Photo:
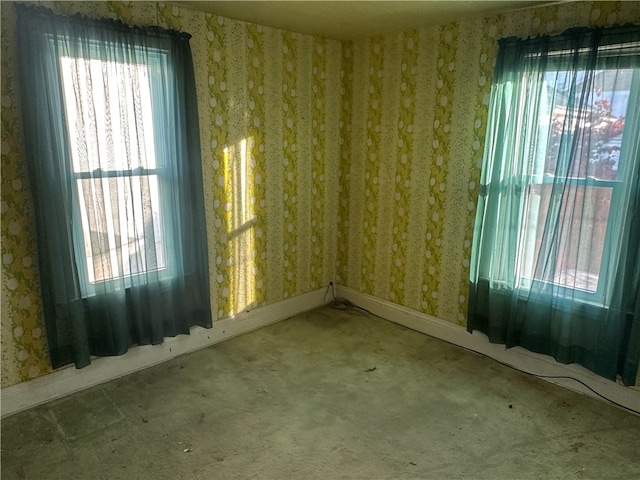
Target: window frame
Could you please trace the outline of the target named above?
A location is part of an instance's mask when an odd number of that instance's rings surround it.
[[[521,272],[520,261],[515,265],[516,288],[521,291],[521,297],[533,288],[540,291],[553,291],[558,297],[587,304],[608,306],[612,295],[613,281],[609,277],[609,266],[614,258],[618,257],[621,246],[621,236],[614,233],[622,231],[622,216],[620,206],[626,204],[630,185],[624,180],[633,177],[632,169],[640,167],[631,161],[621,161],[628,156],[634,140],[628,131],[640,131],[640,115],[634,114],[634,109],[640,109],[640,105],[632,99],[640,99],[640,68],[627,65],[626,69],[633,70],[625,120],[625,126],[622,134],[618,167],[615,180],[598,179],[592,176],[578,177],[567,177],[567,181],[576,186],[611,188],[611,198],[599,270],[597,287],[595,291],[564,285],[559,282],[526,277]],[[552,174],[542,173],[527,176],[526,186],[550,184],[554,183],[556,176]],[[621,65],[610,66],[610,60],[606,55],[598,59],[597,70],[623,70],[628,62],[621,62]],[[545,72],[558,72],[558,68],[553,67],[559,63],[553,59]],[[522,227],[518,237],[518,252],[525,241]],[[521,207],[520,224],[526,216],[524,205],[527,198],[523,197]],[[565,52],[554,52],[554,56],[561,56]],[[640,49],[640,44],[635,44],[633,48]],[[636,145],[640,141],[635,138]],[[627,118],[632,122],[626,123]]]
[[[79,275],[80,291],[83,298],[93,297],[99,294],[100,286],[107,286],[108,290],[117,290],[123,285],[125,289],[145,283],[145,276],[151,274],[164,281],[170,281],[175,275],[175,243],[171,230],[164,226],[171,216],[171,209],[166,207],[167,198],[162,189],[170,190],[171,186],[167,184],[167,172],[168,165],[165,158],[159,154],[162,140],[158,128],[161,115],[158,110],[164,109],[164,99],[158,84],[166,81],[174,82],[173,75],[163,75],[170,67],[168,60],[170,50],[157,47],[146,47],[145,55],[148,61],[135,63],[121,59],[113,60],[132,65],[140,64],[147,67],[151,105],[155,154],[155,168],[140,167],[132,169],[105,169],[99,168],[92,171],[75,171],[71,155],[67,164],[68,172],[74,180],[71,189],[73,197],[72,208],[74,220],[71,227],[75,254],[74,259]],[[81,210],[82,201],[78,187],[78,181],[83,180],[101,181],[106,178],[130,178],[136,176],[157,176],[158,194],[160,214],[158,219],[163,238],[164,266],[128,274],[120,272],[118,276],[91,281],[89,275],[88,255],[85,246],[85,234]],[[59,40],[59,49],[54,46],[55,38],[51,35],[49,39],[53,52],[59,52],[56,62],[62,84],[62,107],[64,114],[63,127],[71,153],[71,145],[70,137],[72,133],[67,122],[68,115],[64,92],[63,58],[73,58],[94,59],[102,62],[106,61],[100,53],[102,42],[98,40],[91,41],[89,55],[74,55],[70,52],[65,52],[64,42],[73,43],[69,39]],[[143,47],[135,47],[136,50],[143,51]]]

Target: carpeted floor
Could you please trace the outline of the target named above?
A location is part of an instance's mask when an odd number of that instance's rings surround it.
[[[493,361],[356,310],[339,310],[325,307],[2,420],[2,479],[525,479],[640,479],[640,417],[593,399],[508,369]]]

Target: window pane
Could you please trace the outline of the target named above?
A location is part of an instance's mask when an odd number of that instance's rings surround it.
[[[78,202],[81,220],[78,234],[83,240],[84,258],[80,260],[86,269],[86,281],[92,283],[166,268],[165,242],[159,190],[158,176],[141,174],[136,169],[156,169],[151,90],[148,65],[79,58],[61,57],[61,63],[67,124],[71,149],[71,168],[77,175]]]
[[[630,95],[634,73],[633,69],[605,69],[592,72],[549,71],[544,75],[536,125],[537,137],[532,149],[530,176],[531,180],[524,198],[518,273],[526,281],[537,280],[589,292],[601,291],[607,275],[603,263],[604,254],[617,243],[615,226],[608,226],[612,203],[619,195],[615,194],[622,186],[625,159],[620,156]],[[584,89],[586,94],[572,93],[571,88],[578,90]],[[583,103],[575,103],[571,98],[584,98]]]
[[[530,280],[536,279],[567,287],[593,292],[597,291],[603,256],[613,188],[609,187],[596,187],[574,184],[569,186],[563,202],[558,208],[559,223],[557,227],[557,236],[552,244],[543,240],[554,237],[548,230],[550,226],[545,223],[550,207],[553,208],[553,183],[530,185],[526,200],[525,221],[522,231],[522,238],[520,276]]]
[[[143,64],[131,64],[79,58],[61,57],[61,64],[67,120],[70,138],[73,168],[74,172],[86,172],[98,169],[109,170],[121,170],[156,167],[153,122],[148,66]]]
[[[80,203],[88,280],[92,283],[128,275],[158,270],[166,267],[165,242],[161,220],[162,216],[160,206],[157,174],[147,176],[135,176],[87,179],[81,179],[77,181]]]
[[[616,180],[620,158],[620,151],[634,69],[609,70],[596,70],[591,76],[582,71],[576,72],[575,89],[588,89],[587,102],[583,105],[575,105],[570,103],[570,91],[571,79],[569,71],[547,72],[544,76],[543,94],[540,107],[539,136],[535,158],[540,160],[544,157],[544,167],[538,166],[535,173],[554,175],[566,172],[562,168],[558,171],[557,160],[562,159],[561,142],[566,142],[565,148],[572,148],[574,152],[567,172],[569,176],[585,178],[586,176],[606,180]]]

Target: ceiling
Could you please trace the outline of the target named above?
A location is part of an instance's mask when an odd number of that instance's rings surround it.
[[[231,18],[302,33],[343,40],[347,40],[368,37],[406,30],[426,25],[444,23],[470,17],[495,14],[559,2],[546,0],[542,1],[512,0],[487,1],[483,0],[471,1],[450,0],[446,1],[429,0],[415,1],[305,1],[177,1],[169,2]]]

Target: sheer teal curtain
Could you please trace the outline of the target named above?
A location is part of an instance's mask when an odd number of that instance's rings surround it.
[[[640,30],[636,25],[603,29],[572,29],[559,36],[543,36],[530,39],[507,38],[500,41],[492,93],[472,256],[468,331],[481,330],[491,341],[550,355],[561,363],[578,363],[611,380],[620,376],[627,386],[635,383],[640,350]]]
[[[42,294],[49,347],[53,368],[73,362],[79,368],[89,364],[91,356],[123,355],[131,345],[160,344],[165,337],[189,333],[191,326],[211,327],[209,276],[195,82],[188,34],[153,28],[130,27],[112,20],[94,20],[77,15],[69,17],[57,16],[44,8],[18,5],[18,46],[26,157],[34,198]]]

